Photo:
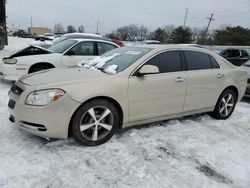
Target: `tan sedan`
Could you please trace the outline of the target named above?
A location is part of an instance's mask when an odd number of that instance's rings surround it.
[[[81,67],[66,69],[58,69],[31,74],[23,77],[13,85],[9,93],[10,99],[9,104],[10,120],[15,123],[21,128],[33,134],[47,138],[65,138],[72,136],[83,145],[92,146],[101,144],[110,139],[117,130],[125,127],[154,122],[198,113],[209,112],[215,119],[227,119],[233,113],[236,103],[244,96],[247,80],[247,73],[238,67],[233,66],[228,61],[216,54],[207,50],[179,45],[146,45],[115,49],[89,62],[83,62]]]

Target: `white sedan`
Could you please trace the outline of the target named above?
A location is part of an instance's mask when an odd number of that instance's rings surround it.
[[[84,60],[88,60],[100,55],[108,51],[120,47],[116,44],[108,41],[103,40],[91,39],[70,39],[61,42],[53,46],[46,50],[46,54],[32,55],[25,56],[4,58],[0,66],[0,78],[8,80],[17,80],[23,75],[43,70],[52,68],[63,67],[71,67],[77,65],[80,61]]]
[[[71,135],[79,142],[88,146],[92,146],[101,144],[108,140],[118,129],[136,125],[148,123],[199,113],[209,112],[215,119],[226,119],[230,117],[234,110],[236,103],[243,97],[247,82],[247,73],[240,68],[233,65],[220,56],[207,50],[179,45],[142,45],[144,46],[125,47],[112,50],[93,60],[83,63],[83,68],[58,69],[36,73],[31,75],[26,75],[13,85],[9,93],[10,98],[9,103],[10,121],[14,122],[21,128],[33,134],[47,138],[66,138]]]

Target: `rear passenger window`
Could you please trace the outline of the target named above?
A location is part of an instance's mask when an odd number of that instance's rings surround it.
[[[216,60],[211,56],[205,53],[192,51],[184,51],[184,52],[186,58],[187,66],[187,70],[201,70],[205,69],[220,68],[220,67]]]
[[[109,51],[113,49],[117,48],[117,47],[111,44],[107,43],[102,43],[98,42],[98,51],[99,55],[101,55],[107,52],[108,51]]]
[[[210,57],[211,65],[212,63],[212,68],[220,68],[219,64],[218,63],[212,56],[208,56]]]
[[[170,51],[168,52],[164,52],[155,56],[149,60],[149,61],[144,64],[147,65],[154,65],[158,67],[160,72],[160,73],[164,73],[173,72],[182,71],[182,66],[180,56],[178,51]]]

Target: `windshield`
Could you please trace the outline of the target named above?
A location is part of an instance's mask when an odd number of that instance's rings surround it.
[[[80,63],[85,67],[85,68],[100,69],[109,74],[115,74],[120,72],[124,70],[140,58],[142,57],[151,50],[150,48],[138,47],[124,47],[122,48],[118,48],[110,51],[106,53],[99,57],[97,57],[89,61],[84,61]]]
[[[67,40],[63,41],[54,45],[47,49],[55,53],[61,53],[65,52],[65,51],[76,43],[78,42],[75,40]]]
[[[53,43],[55,45],[69,38],[66,36],[63,36],[59,37],[59,38],[54,40]]]

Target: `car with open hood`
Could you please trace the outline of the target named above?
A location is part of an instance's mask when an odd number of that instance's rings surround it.
[[[96,58],[82,62],[80,67],[65,69],[48,70],[24,76],[11,87],[9,94],[10,99],[8,104],[10,115],[10,120],[20,128],[35,135],[47,138],[67,138],[72,135],[80,143],[87,146],[95,146],[103,143],[110,139],[117,130],[122,128],[200,113],[208,112],[213,118],[224,120],[231,116],[237,103],[243,97],[247,82],[247,73],[240,68],[233,65],[219,55],[204,49],[179,45],[141,45],[114,49]]]
[[[0,78],[8,80],[18,80],[21,76],[43,70],[48,69],[62,67],[71,67],[77,65],[80,61],[84,60],[91,59],[104,53],[108,51],[120,47],[116,44],[108,41],[92,39],[69,39],[61,42],[46,49],[36,46],[31,46],[25,49],[13,54],[9,57],[3,59],[2,63],[0,63]],[[27,55],[32,52],[33,55]]]

